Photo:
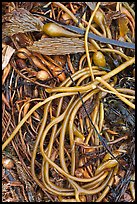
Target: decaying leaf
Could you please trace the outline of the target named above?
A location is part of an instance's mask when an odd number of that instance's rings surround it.
[[[11,36],[15,34],[29,32],[36,31],[40,31],[43,24],[39,19],[35,17],[28,11],[22,8],[18,8],[18,9],[12,11],[12,12],[5,14],[3,18],[2,33],[2,38],[6,37],[7,36]]]

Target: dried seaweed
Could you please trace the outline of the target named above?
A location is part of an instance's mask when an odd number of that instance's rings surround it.
[[[27,46],[28,50],[35,52],[42,53],[40,54],[47,55],[61,55],[72,54],[76,53],[85,52],[84,44],[84,40],[77,38],[66,38],[62,37],[60,38],[47,38],[37,41],[34,42],[32,46]]]
[[[18,8],[18,9],[11,11],[13,12],[8,13],[3,16],[2,34],[2,38],[3,38],[7,36],[11,36],[15,34],[28,32],[39,31],[40,31],[43,24],[39,19],[33,16],[30,12],[25,9],[21,8]]]

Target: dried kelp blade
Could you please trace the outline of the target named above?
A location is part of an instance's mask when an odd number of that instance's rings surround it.
[[[47,38],[37,41],[36,40],[32,46],[28,46],[27,49],[31,51],[37,52],[46,55],[59,55],[72,54],[81,52],[85,52],[84,44],[84,40],[77,38],[68,38],[63,37],[59,38]]]
[[[6,37],[7,36],[11,36],[15,34],[29,32],[36,31],[40,31],[43,26],[43,24],[39,19],[35,17],[28,11],[22,8],[17,8],[19,9],[14,10],[11,12],[6,14],[4,17],[2,28],[2,38]]]

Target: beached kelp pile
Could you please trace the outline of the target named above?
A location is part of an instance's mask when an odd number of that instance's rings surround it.
[[[51,201],[72,202],[130,202],[135,200],[135,81],[135,4],[124,2],[21,2],[2,2],[2,9],[2,83],[2,156],[3,172],[2,179],[3,185],[2,198],[3,202],[11,201],[20,202],[47,202]]]

